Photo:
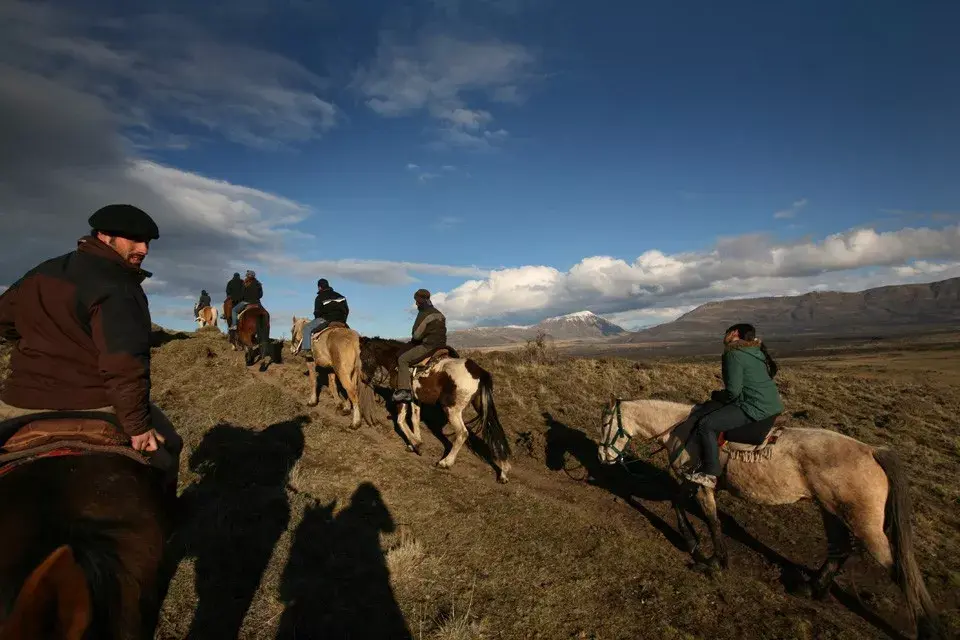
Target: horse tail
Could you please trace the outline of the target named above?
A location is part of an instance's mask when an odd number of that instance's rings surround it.
[[[938,637],[939,620],[935,607],[927,590],[915,556],[914,547],[914,532],[911,524],[912,506],[908,488],[907,479],[899,458],[893,450],[885,448],[874,450],[874,457],[887,476],[889,487],[885,508],[885,533],[892,547],[893,556],[892,577],[905,595],[912,620],[916,621],[920,633],[918,637]]]
[[[471,359],[467,359],[465,365],[469,373],[479,381],[479,387],[473,399],[474,407],[478,414],[466,424],[470,428],[481,427],[483,440],[489,448],[494,459],[498,461],[507,460],[511,453],[510,445],[498,416],[493,397],[493,380],[491,374]]]

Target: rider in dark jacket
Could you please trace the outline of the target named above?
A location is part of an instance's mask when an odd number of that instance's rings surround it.
[[[208,306],[211,306],[211,299],[209,295],[206,290],[202,290],[199,299],[194,308],[194,316],[197,316],[200,310]]]
[[[349,312],[349,308],[345,297],[332,289],[326,279],[320,278],[317,283],[318,291],[315,301],[314,319],[306,324],[302,330],[302,339],[298,351],[305,351],[310,352],[312,334],[322,329],[332,322],[339,322],[346,323]]]
[[[395,402],[412,402],[412,375],[411,366],[439,347],[445,346],[447,337],[445,316],[433,306],[430,297],[430,292],[425,289],[420,289],[414,293],[414,299],[419,311],[413,325],[411,342],[414,346],[402,353],[398,358],[398,387],[392,396]]]
[[[243,281],[238,272],[235,272],[232,279],[226,284],[226,295],[232,302],[235,305],[241,301],[243,294]]]
[[[261,283],[257,280],[255,272],[247,269],[245,278],[242,282],[241,300],[234,305],[232,312],[232,320],[230,329],[236,329],[239,314],[243,309],[252,304],[259,305],[263,295],[263,291]]]

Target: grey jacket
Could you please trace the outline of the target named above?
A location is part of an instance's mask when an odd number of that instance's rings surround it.
[[[430,347],[446,346],[447,335],[445,318],[443,314],[433,306],[426,306],[419,311],[413,325],[412,338],[414,343]]]

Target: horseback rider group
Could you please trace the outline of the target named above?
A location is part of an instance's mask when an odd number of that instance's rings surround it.
[[[157,453],[174,486],[182,441],[160,409],[150,402],[150,312],[141,284],[150,274],[141,268],[151,241],[160,237],[158,227],[148,214],[134,206],[118,204],[104,207],[89,217],[90,233],[79,240],[77,250],[41,263],[0,295],[0,336],[17,343],[11,361],[11,371],[0,398],[0,421],[33,413],[62,410],[112,412],[135,450]],[[692,482],[713,488],[721,472],[717,435],[778,415],[784,410],[774,379],[778,368],[750,324],[736,324],[725,331],[722,364],[724,390],[712,394],[710,411],[698,421],[695,432],[702,448],[702,465],[686,477]],[[397,402],[412,402],[412,366],[447,343],[446,317],[432,304],[430,291],[418,289],[413,296],[418,310],[411,332],[410,348],[398,355],[398,383],[392,399]],[[317,283],[313,320],[305,326],[300,350],[310,352],[311,335],[335,322],[346,323],[349,311],[348,301],[322,278]],[[248,306],[260,304],[264,288],[250,269],[242,280],[237,271],[225,288],[232,306],[230,329],[235,331],[239,313]],[[210,304],[210,295],[203,290],[194,312]],[[61,363],[65,357],[74,365],[66,368]]]

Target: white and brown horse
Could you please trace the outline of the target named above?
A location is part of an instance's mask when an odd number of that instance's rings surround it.
[[[723,453],[727,463],[716,487],[746,500],[763,505],[791,504],[808,498],[821,508],[829,546],[828,558],[811,584],[815,597],[825,597],[836,574],[853,551],[851,533],[882,566],[887,569],[905,595],[911,618],[917,623],[918,638],[937,638],[941,632],[937,614],[914,555],[914,536],[911,524],[911,505],[906,478],[896,454],[890,449],[871,446],[837,432],[816,428],[786,428],[761,456],[745,459]],[[649,399],[627,401],[613,398],[604,409],[598,454],[601,462],[608,465],[622,460],[623,452],[632,437],[659,442],[670,454],[670,469],[675,478],[690,461],[685,442],[697,420],[709,407]],[[728,561],[713,489],[696,485],[696,497],[704,513],[713,542],[714,556],[704,561],[716,569],[727,567]],[[682,507],[680,492],[674,502],[679,528],[691,552],[697,553],[698,541]]]
[[[209,326],[216,327],[218,320],[216,309],[211,306],[206,306],[198,310],[196,320],[199,327],[205,327]]]
[[[358,395],[360,379],[360,337],[357,331],[335,323],[312,337],[311,346],[313,362],[308,364],[308,372],[311,388],[311,393],[308,403],[309,407],[318,404],[318,392],[317,367],[329,368],[328,387],[333,398],[344,415],[352,414],[352,428],[359,428],[361,421],[361,409]],[[291,353],[297,353],[303,340],[303,328],[309,319],[294,316],[291,331]],[[347,396],[347,404],[340,396],[337,385],[338,378]]]
[[[410,404],[412,430],[406,426],[407,403],[400,403],[396,422],[408,443],[409,449],[419,455],[422,443],[420,417],[421,405],[438,405],[443,408],[448,422],[454,429],[451,449],[436,465],[447,470],[452,467],[472,428],[479,427],[497,470],[498,483],[508,482],[510,446],[498,417],[494,402],[492,375],[470,358],[435,356],[431,354],[418,363],[422,369],[413,377],[412,392],[415,401]],[[402,341],[362,337],[361,342],[362,376],[365,383],[396,388],[397,359],[410,345]],[[463,413],[468,405],[472,405],[476,413],[475,417],[465,423]]]

